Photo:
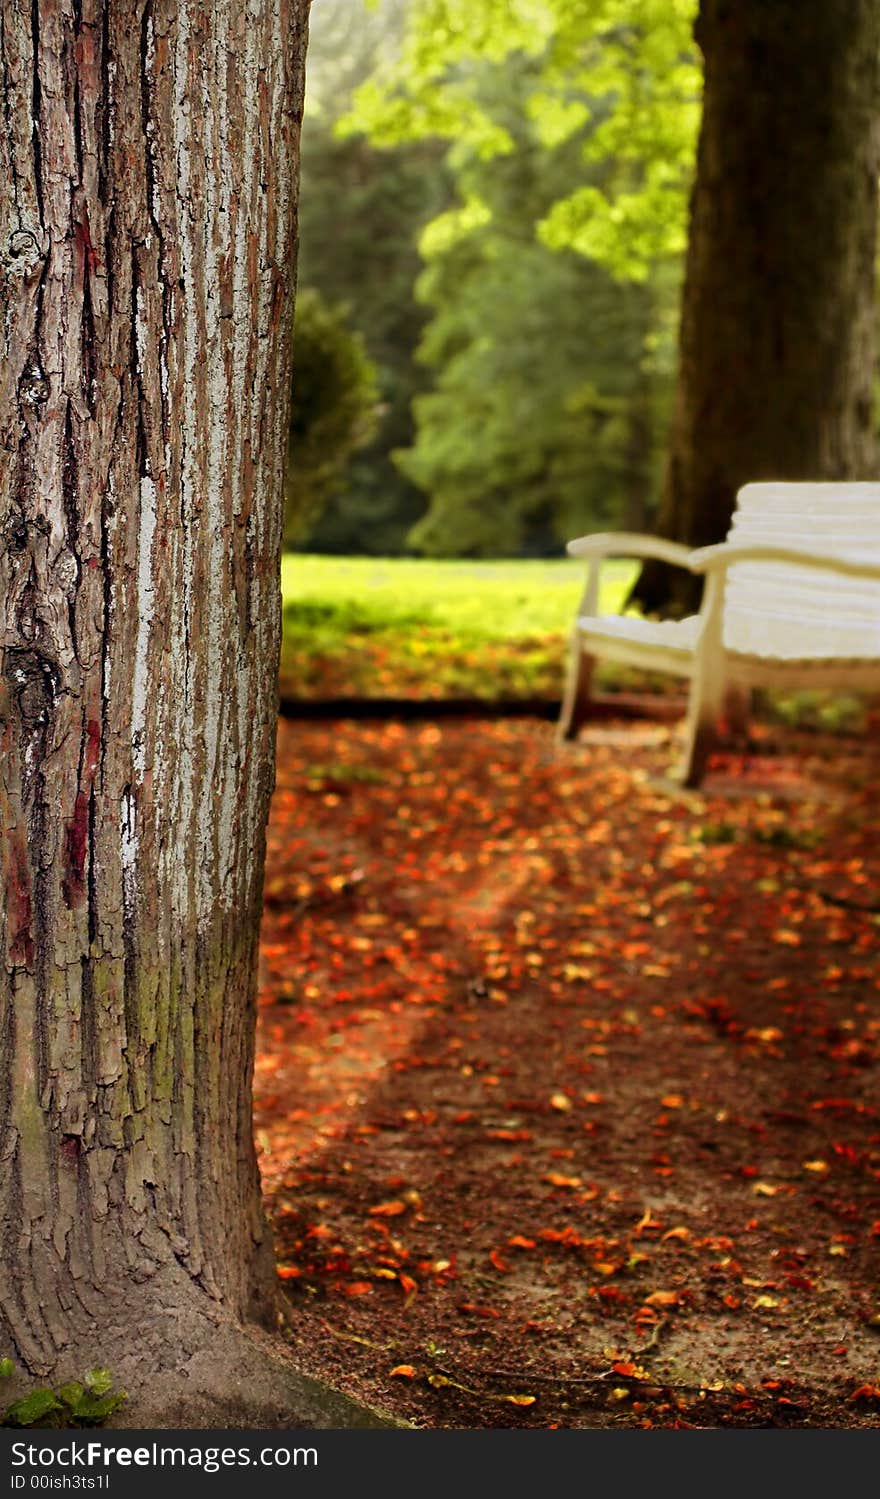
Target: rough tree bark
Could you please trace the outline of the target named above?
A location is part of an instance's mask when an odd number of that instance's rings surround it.
[[[873,477],[876,463],[873,417],[876,222],[877,218],[880,4],[874,0],[702,0],[695,33],[704,58],[704,96],[682,310],[678,385],[669,456],[657,527],[661,534],[694,545],[714,543],[725,536],[737,487],[753,479]],[[637,583],[636,596],[647,609],[693,600],[673,590],[684,580],[649,564]]]
[[[287,427],[298,142],[308,0],[0,0],[3,127],[0,133],[0,256],[3,356],[0,372],[0,986],[0,1347],[34,1375],[75,1375],[107,1363],[130,1387],[126,1423],[221,1424],[258,1406],[261,1347],[229,1343],[237,1324],[274,1315],[272,1246],[262,1216],[251,1125],[255,966],[266,818],[274,771],[282,464]],[[277,1372],[257,1425],[292,1397]],[[299,1417],[322,1424],[306,1390]]]

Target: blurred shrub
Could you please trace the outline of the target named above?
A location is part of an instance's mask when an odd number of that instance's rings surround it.
[[[367,356],[361,336],[349,327],[344,308],[329,306],[314,289],[303,289],[298,293],[293,338],[293,382],[286,471],[284,541],[289,547],[306,535],[343,482],[353,453],[373,436],[379,413],[376,369]]]

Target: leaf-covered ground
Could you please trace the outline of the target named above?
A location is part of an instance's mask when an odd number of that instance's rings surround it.
[[[865,742],[801,737],[749,757],[719,756],[703,795],[675,795],[663,781],[673,745],[657,724],[598,725],[561,750],[545,722],[411,724],[281,723],[263,938],[257,1128],[283,1283],[291,1301],[289,1333],[302,1366],[394,1414],[427,1426],[875,1426],[880,1418],[880,1165],[877,756]]]

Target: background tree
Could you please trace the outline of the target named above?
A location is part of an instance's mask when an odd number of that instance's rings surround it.
[[[60,1377],[104,1362],[128,1385],[131,1425],[227,1423],[245,1407],[252,1424],[328,1418],[240,1326],[250,1318],[274,1319],[274,1256],[262,1214],[251,1122],[256,943],[275,735],[283,449],[287,428],[296,159],[307,7],[303,1],[41,0],[29,7],[3,0],[0,29],[5,128],[0,143],[0,240],[3,358],[0,388],[0,1117],[2,1121],[0,1349],[31,1374]]]
[[[619,283],[601,266],[570,249],[552,250],[534,231],[548,209],[584,168],[584,129],[554,146],[544,139],[540,122],[529,109],[536,73],[534,61],[519,54],[479,70],[469,89],[493,119],[502,121],[512,148],[487,161],[464,140],[449,152],[460,206],[435,219],[421,237],[426,266],[417,291],[434,314],[421,343],[421,358],[434,372],[434,388],[415,399],[416,441],[395,460],[431,497],[427,513],[409,535],[412,547],[439,555],[553,553],[584,523],[642,522],[653,494],[666,422],[673,344],[663,330],[663,311],[675,308],[676,278],[653,273],[644,283]]]
[[[671,443],[658,526],[663,534],[692,544],[713,543],[726,534],[736,491],[743,482],[768,478],[870,478],[875,474],[874,359],[880,21],[878,0],[847,0],[829,7],[821,0],[702,0],[695,33],[704,58],[703,113],[692,207],[680,337],[680,365]],[[692,602],[691,592],[661,568],[649,566],[642,573],[635,595],[645,607]]]
[[[415,440],[395,454],[399,468],[428,492],[429,510],[410,532],[410,545],[438,554],[557,551],[571,532],[597,524],[642,523],[656,495],[667,415],[685,202],[696,120],[697,73],[688,53],[689,6],[651,3],[568,8],[551,0],[489,0],[476,11],[453,0],[427,0],[414,8],[397,57],[386,55],[355,94],[350,118],[379,143],[448,139],[447,169],[456,193],[453,206],[428,225],[419,242],[427,264],[417,292],[433,313],[419,350],[435,384],[414,398]]]
[[[658,526],[664,533],[695,544],[725,535],[736,488],[747,479],[870,476],[874,469],[873,356],[877,158],[878,0],[846,0],[845,4],[703,0],[696,32],[706,77],[681,326],[680,371]],[[602,174],[569,184],[537,224],[539,237],[557,249],[574,248],[617,276],[639,279],[685,247],[686,193],[692,178],[702,83],[690,35],[693,1],[569,4],[559,0],[487,0],[476,15],[464,0],[421,0],[412,8],[403,47],[356,95],[355,106],[376,140],[445,136],[497,161],[512,149],[511,135],[473,93],[474,72],[488,59],[500,64],[518,55],[534,58],[542,87],[529,107],[557,143],[584,130],[584,158]],[[689,591],[672,598],[670,574],[654,565],[643,571],[636,594],[644,605],[682,607],[692,602]]]
[[[430,385],[430,375],[416,360],[416,351],[428,316],[414,294],[421,263],[417,243],[421,227],[451,202],[451,190],[443,164],[444,147],[437,141],[405,142],[386,150],[375,147],[360,128],[339,137],[337,125],[350,108],[354,88],[395,56],[405,27],[406,9],[398,0],[385,0],[376,8],[366,8],[361,0],[335,0],[315,8],[311,28],[307,106],[303,132],[299,286],[317,291],[329,304],[346,306],[349,325],[360,334],[376,374],[379,410],[374,438],[350,453],[338,484],[298,544],[305,549],[333,552],[395,553],[404,549],[409,528],[425,509],[425,495],[391,460],[393,450],[410,445],[413,437],[412,399]]]

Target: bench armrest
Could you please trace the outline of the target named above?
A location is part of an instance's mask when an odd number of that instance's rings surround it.
[[[637,533],[620,532],[616,533],[597,533],[572,540],[566,545],[569,555],[583,559],[589,563],[587,582],[578,612],[579,616],[595,616],[598,608],[600,567],[603,560],[610,557],[653,559],[691,570],[691,552],[686,546],[659,537]]]
[[[724,570],[735,563],[767,562],[799,565],[810,568],[835,572],[840,575],[858,578],[880,580],[880,563],[866,562],[851,556],[829,554],[806,549],[764,545],[726,543],[695,550],[689,554],[689,564],[692,570],[699,573],[712,574]]]
[[[598,533],[574,539],[567,544],[566,549],[570,556],[591,559],[600,559],[610,557],[625,557],[654,559],[692,570],[692,551],[684,545],[655,536],[624,532],[620,533]]]

